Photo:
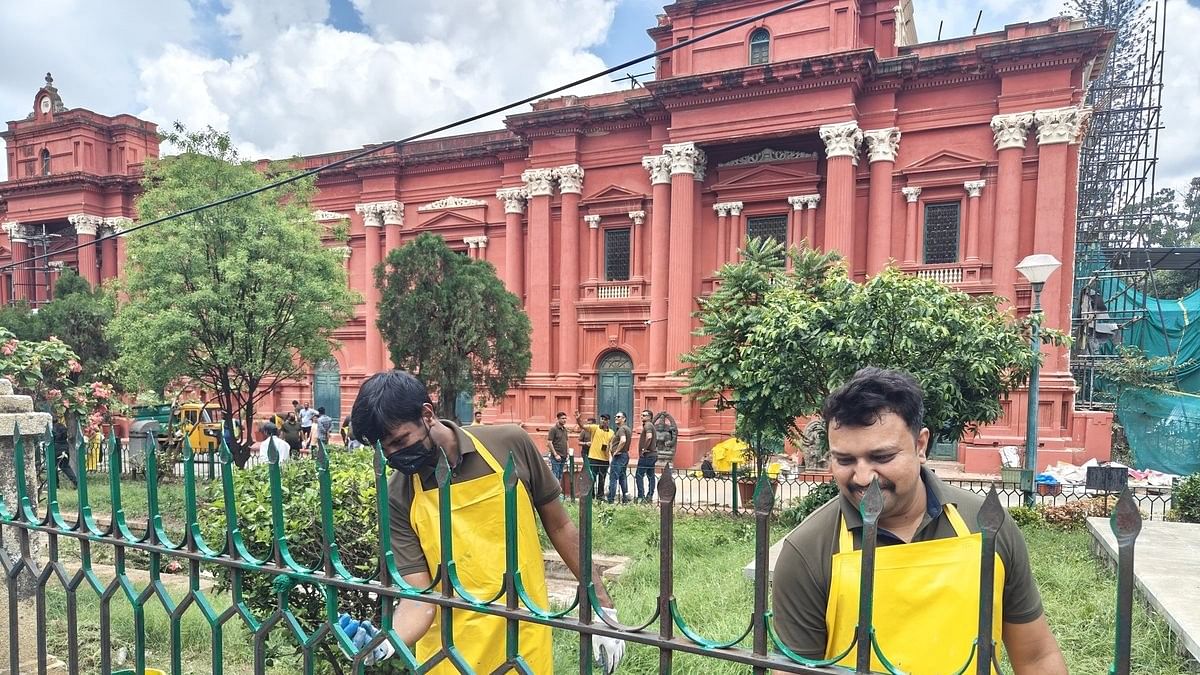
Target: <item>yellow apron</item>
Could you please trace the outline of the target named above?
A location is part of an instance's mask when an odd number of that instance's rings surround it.
[[[503,586],[505,529],[503,470],[493,456],[479,440],[464,430],[478,453],[492,469],[492,474],[453,485],[451,489],[452,535],[457,573],[464,588],[478,599],[487,600],[495,596]],[[478,673],[491,673],[506,660],[506,624],[504,618],[461,610],[454,610],[454,643],[465,660]],[[549,607],[542,554],[531,499],[523,483],[519,480],[516,487],[518,561],[524,585],[531,598],[542,607]],[[413,476],[412,481],[414,492],[410,521],[432,572],[441,561],[439,490],[423,490],[420,478]],[[520,624],[519,651],[534,673],[550,675],[554,669],[550,627],[524,622]],[[416,646],[416,656],[421,663],[442,650],[439,609],[432,625]],[[429,673],[450,675],[458,672],[449,660],[443,660]],[[496,602],[503,607],[506,598],[502,597]]]
[[[957,535],[953,537],[877,548],[872,622],[880,649],[893,666],[910,675],[951,675],[965,664],[978,630],[981,534],[972,534],[953,505],[947,504],[944,510]],[[846,649],[853,641],[858,620],[861,551],[854,550],[853,537],[839,517],[839,552],[833,555],[830,591],[826,615],[827,641],[825,658],[832,658]],[[998,554],[995,565],[993,636],[998,648],[1001,639],[1004,568]],[[853,650],[839,664],[853,669],[857,657]],[[872,652],[872,671],[886,672],[877,655]],[[975,658],[965,672],[975,673]]]

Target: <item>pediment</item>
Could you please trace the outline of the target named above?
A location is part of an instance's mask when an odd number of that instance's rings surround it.
[[[946,169],[957,169],[969,166],[977,166],[987,164],[985,159],[949,150],[942,150],[907,165],[903,170],[910,171],[935,170]]]
[[[613,201],[635,199],[642,199],[645,195],[618,185],[612,184],[584,198],[584,202],[596,202]]]
[[[421,219],[419,223],[419,227],[448,227],[469,225],[467,226],[486,225],[485,221],[475,217],[468,215],[457,210],[446,210],[437,213],[427,220]]]
[[[712,187],[717,190],[774,185],[802,183],[819,181],[820,177],[815,173],[778,165],[770,165],[747,168],[733,167],[719,170],[720,181]]]

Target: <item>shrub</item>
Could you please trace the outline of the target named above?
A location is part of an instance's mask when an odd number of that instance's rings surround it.
[[[1064,530],[1073,530],[1082,528],[1088,517],[1109,517],[1116,505],[1117,501],[1115,497],[1108,498],[1098,497],[1069,502],[1061,505],[1043,507],[1041,511],[1044,522],[1049,526]]]
[[[1040,525],[1045,523],[1044,513],[1040,509],[1036,507],[1016,506],[1008,509],[1010,515],[1015,523],[1019,526],[1023,527]]]
[[[1182,522],[1195,523],[1200,523],[1200,472],[1180,480],[1173,490],[1171,496],[1173,507],[1171,511],[1171,519]]]
[[[786,527],[794,527],[799,524],[813,512],[840,494],[835,482],[830,481],[818,485],[812,488],[807,495],[801,498],[792,500],[786,508],[781,511],[778,517],[780,525]]]
[[[342,562],[353,575],[370,578],[378,571],[378,520],[372,451],[366,449],[352,452],[330,452],[329,467],[333,507],[334,534]],[[285,535],[290,553],[299,564],[310,568],[320,563],[323,553],[321,506],[316,461],[296,459],[280,465]],[[252,469],[234,471],[234,492],[241,533],[250,552],[260,559],[271,555],[273,538],[268,466],[264,463]],[[276,591],[289,586],[290,577],[248,572],[244,578],[242,596],[254,615],[262,620],[279,606]],[[325,621],[324,590],[305,583],[289,588],[289,604],[303,629],[310,632]],[[379,625],[381,605],[360,591],[337,590],[338,610]],[[218,490],[215,500],[207,504],[200,518],[206,543],[219,549],[225,533],[224,499]],[[328,638],[317,653],[325,668],[340,673],[348,662]],[[232,580],[227,567],[213,565],[216,592],[229,590]],[[273,656],[283,656],[286,628],[281,624],[272,631]],[[371,673],[399,672],[398,659],[367,670]]]

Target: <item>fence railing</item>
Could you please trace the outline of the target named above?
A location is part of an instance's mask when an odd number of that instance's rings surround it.
[[[753,476],[735,467],[731,472],[716,472],[710,477],[704,477],[698,469],[669,468],[678,492],[674,506],[684,513],[748,513],[747,505],[755,484]],[[145,476],[145,455],[129,452],[127,445],[116,439],[105,439],[99,451],[88,455],[88,471],[107,473],[111,462],[118,462],[122,477]],[[810,472],[800,476],[783,474],[770,479],[769,484],[775,491],[777,511],[804,497],[812,490],[833,477],[817,478]],[[941,478],[942,482],[983,495],[994,489],[1002,506],[1008,508],[1024,506],[1024,493],[1016,483],[994,480]],[[1171,490],[1132,488],[1131,495],[1145,519],[1164,520],[1171,509]],[[1116,494],[1090,490],[1081,485],[1066,485],[1054,494],[1034,494],[1035,503],[1040,506],[1058,506],[1088,498]],[[217,453],[195,453],[196,479],[215,480],[221,477],[221,461]],[[575,501],[580,493],[577,484],[582,473],[582,464],[572,455],[564,465],[563,494]],[[179,478],[185,474],[181,456],[159,450],[159,473]],[[637,496],[637,466],[631,465],[626,468],[627,494]],[[234,463],[238,468],[252,468],[266,462],[257,451],[252,451],[242,464]],[[662,464],[653,469],[655,483],[665,474]],[[293,452],[293,458],[306,456],[309,450],[299,453]]]
[[[453,618],[467,612],[504,618],[506,624],[504,664],[496,672],[531,672],[522,655],[520,624],[531,623],[569,631],[578,637],[580,675],[591,673],[593,634],[649,646],[658,651],[658,673],[671,673],[675,654],[686,653],[747,666],[757,675],[773,670],[809,674],[848,672],[832,665],[852,658],[855,673],[871,673],[871,654],[877,654],[887,674],[898,675],[875,635],[872,612],[878,523],[884,499],[876,481],[859,505],[864,521],[857,627],[852,640],[828,659],[808,659],[790,650],[776,632],[769,604],[769,521],[777,499],[766,475],[760,475],[748,510],[755,522],[753,610],[741,635],[731,640],[714,640],[698,634],[682,614],[673,595],[674,526],[679,489],[677,473],[668,466],[657,486],[659,528],[659,586],[656,607],[649,619],[627,626],[595,610],[598,603],[593,571],[591,471],[585,464],[579,498],[580,575],[574,602],[568,608],[539,607],[518,570],[517,471],[511,455],[503,471],[505,514],[505,564],[497,574],[502,592],[490,601],[477,598],[460,581],[453,555],[451,496],[457,491],[444,454],[434,471],[439,492],[440,560],[429,588],[415,588],[398,572],[393,557],[386,461],[377,446],[373,462],[377,533],[376,558],[368,573],[352,573],[339,552],[328,454],[322,446],[314,452],[320,508],[320,560],[304,565],[293,554],[285,521],[279,456],[272,449],[268,469],[272,542],[268,555],[254,554],[242,532],[231,452],[220,450],[220,503],[224,516],[221,542],[206,540],[198,519],[196,456],[187,446],[182,453],[185,529],[173,539],[164,526],[158,499],[158,463],[154,452],[146,457],[147,525],[143,534],[132,531],[123,510],[120,462],[110,462],[107,486],[112,513],[102,528],[91,508],[87,473],[81,471],[74,522],[60,513],[56,472],[48,470],[44,509],[26,487],[26,451],[18,430],[14,458],[15,504],[0,503],[0,554],[8,600],[11,673],[18,675],[21,641],[36,641],[38,673],[47,672],[46,606],[49,588],[56,584],[66,596],[68,672],[79,673],[79,596],[93,594],[99,605],[100,671],[112,672],[113,631],[110,621],[114,603],[128,603],[133,613],[135,673],[144,673],[147,665],[146,608],[158,603],[170,617],[169,645],[154,645],[157,654],[167,647],[170,673],[183,673],[180,616],[189,606],[199,607],[212,636],[214,673],[221,673],[222,632],[236,621],[253,635],[254,673],[265,673],[267,639],[278,632],[290,637],[302,651],[305,672],[313,672],[316,649],[331,640],[359,674],[375,647],[390,642],[402,666],[418,673],[448,662],[461,673],[474,673],[456,649]],[[978,632],[971,644],[936,646],[964,654],[964,665],[954,675],[998,671],[991,605],[996,534],[1005,516],[997,491],[990,491],[978,517],[981,537]],[[1113,674],[1129,674],[1133,548],[1143,520],[1128,490],[1119,499],[1111,522],[1119,544],[1117,612]],[[392,614],[400,599],[432,605],[441,617],[442,648],[422,662],[396,632]],[[374,598],[380,634],[358,647],[338,622],[339,597],[352,592]],[[214,566],[229,573],[232,605],[217,613],[201,585],[202,566]],[[248,579],[270,577],[277,608],[266,618],[256,617],[243,600]],[[318,590],[323,600],[322,620],[303,626],[290,602],[297,583]],[[177,560],[188,567],[189,589],[181,601],[170,596],[158,572],[165,560]],[[138,590],[127,565],[134,553],[149,557],[149,584]],[[113,552],[114,578],[105,584],[93,568],[97,548]],[[34,601],[34,635],[22,634],[22,596]],[[79,542],[78,560],[64,560],[62,541]],[[53,445],[45,446],[45,466],[53,466]],[[83,467],[85,449],[80,445],[75,454]]]

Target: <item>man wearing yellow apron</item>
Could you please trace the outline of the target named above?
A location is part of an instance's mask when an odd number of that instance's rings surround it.
[[[931,433],[923,425],[923,392],[914,377],[902,372],[865,367],[826,399],[821,415],[826,422],[832,472],[841,495],[809,516],[785,538],[773,574],[773,601],[776,630],[789,648],[808,658],[834,658],[852,643],[856,629],[863,522],[857,507],[867,487],[878,477],[884,496],[884,507],[879,519],[873,622],[880,650],[897,669],[911,675],[950,675],[967,663],[977,631],[981,540],[976,523],[983,496],[941,483],[924,465]],[[1007,514],[997,537],[996,592],[993,640],[1002,640],[1016,675],[1067,675],[1066,664],[1045,619],[1022,535]],[[855,667],[853,650],[839,665]],[[879,658],[873,654],[873,671],[885,672]],[[973,660],[967,672],[976,672]]]
[[[397,570],[413,587],[428,588],[441,560],[439,492],[434,473],[439,456],[445,456],[451,469],[451,521],[456,571],[465,589],[480,600],[495,597],[503,585],[505,537],[503,468],[511,456],[518,471],[517,496],[518,563],[523,581],[532,599],[542,607],[549,607],[535,513],[566,566],[578,577],[580,561],[577,530],[559,499],[560,488],[528,434],[518,425],[471,426],[469,430],[437,418],[425,386],[410,373],[395,370],[378,373],[363,383],[352,409],[352,427],[359,440],[370,445],[380,441],[389,466],[397,470],[388,483],[391,518],[391,537]],[[491,673],[505,662],[506,626],[503,618],[456,609],[453,613],[454,646],[475,673]],[[422,664],[442,652],[440,625],[442,616],[434,604],[402,599],[394,613],[394,627]],[[519,635],[520,652],[535,673],[549,675],[554,671],[550,628],[522,622]],[[624,645],[619,639],[593,638],[594,654],[604,673],[613,673],[623,655]],[[616,613],[598,573],[593,574],[602,611],[616,621]],[[342,627],[352,624],[360,645],[376,634],[369,623],[364,630],[346,617]],[[449,660],[443,660],[429,672],[438,674],[459,672]],[[390,647],[372,653],[371,662],[391,656]]]

